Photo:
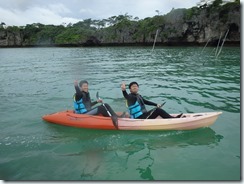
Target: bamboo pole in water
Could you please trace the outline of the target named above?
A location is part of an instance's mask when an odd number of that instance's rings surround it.
[[[229,28],[228,31],[226,33],[224,38],[220,49],[216,57],[217,58],[221,52],[222,51],[222,47],[223,47],[225,41],[229,31]]]
[[[209,39],[205,45],[202,51],[200,52],[202,53],[208,44],[211,39]]]
[[[155,37],[153,46],[152,51],[154,50],[155,45],[158,33],[158,29],[157,29]]]
[[[218,49],[220,42],[222,34],[222,32],[221,32],[218,43],[215,54],[215,56],[217,56],[218,50]]]

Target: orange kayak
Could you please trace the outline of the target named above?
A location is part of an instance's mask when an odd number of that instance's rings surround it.
[[[180,118],[164,119],[160,118],[152,119],[131,119],[127,116],[123,118],[118,118],[118,129],[121,130],[190,130],[205,127],[212,125],[216,121],[218,117],[223,112],[207,112],[205,113],[194,113],[184,114],[185,116],[184,118]],[[52,123],[68,126],[82,128],[99,129],[116,130],[110,117],[97,116],[93,115],[79,114],[75,114],[72,110],[69,110],[45,115],[41,118],[46,121]],[[119,112],[116,114],[120,115],[123,114]],[[170,114],[173,116],[176,114]]]

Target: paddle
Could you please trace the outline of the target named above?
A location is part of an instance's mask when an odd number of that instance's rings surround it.
[[[151,112],[146,118],[147,120],[152,114],[152,113],[159,107],[155,107]],[[165,102],[159,106],[160,108],[167,102]]]
[[[117,130],[118,128],[118,124],[117,117],[112,116],[111,114],[103,102],[102,103],[103,108],[104,107],[108,114],[111,118],[114,126]],[[101,100],[100,95],[99,97],[99,92],[97,92],[96,95],[97,100]]]

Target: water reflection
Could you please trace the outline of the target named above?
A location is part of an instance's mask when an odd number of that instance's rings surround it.
[[[152,158],[150,152],[151,154],[151,150],[148,148],[147,147],[146,143],[145,146],[148,151],[149,152],[145,155],[146,156],[140,159],[139,160],[138,165],[140,166],[135,170],[138,170],[141,178],[147,180],[154,180],[154,176],[153,178],[151,167],[153,166],[154,162],[154,158]],[[146,161],[147,164],[145,166],[143,163],[144,162]],[[142,162],[142,165],[141,163]]]
[[[216,132],[210,128],[204,128],[200,129],[192,131],[187,131],[185,132],[181,131],[175,132],[175,134],[171,136],[166,136],[162,139],[159,138],[154,140],[149,140],[150,149],[166,148],[171,147],[180,147],[195,146],[206,145],[212,147],[218,145],[219,142],[224,138],[222,135],[216,134]]]
[[[97,180],[103,173],[103,177],[121,180],[124,179],[120,174],[126,173],[132,170],[137,171],[139,177],[144,180],[154,180],[155,178],[153,174],[154,156],[151,152],[162,150],[162,149],[177,148],[183,149],[190,146],[206,146],[213,148],[219,144],[219,143],[224,137],[218,134],[210,128],[203,128],[198,130],[188,131],[171,131],[163,132],[157,131],[153,132],[141,131],[142,132],[132,131],[123,132],[121,131],[111,131],[107,134],[102,131],[94,131],[94,134],[82,139],[82,142],[73,146],[73,150],[80,150],[72,153],[70,149],[66,150],[66,154],[62,147],[55,151],[55,152],[61,156],[78,157],[80,161],[80,179],[85,180]]]
[[[89,150],[84,153],[82,161],[84,164],[83,163],[83,168],[80,176],[82,180],[92,180],[94,179],[93,176],[96,176],[97,173],[102,164],[103,158],[103,154],[102,150]]]
[[[139,172],[141,179],[148,180],[154,180],[153,173],[151,168],[154,163],[154,157],[150,155],[153,150],[166,149],[173,147],[177,147],[184,148],[188,146],[197,146],[206,145],[212,148],[220,142],[224,137],[221,135],[217,134],[210,128],[206,128],[193,131],[185,132],[181,131],[171,132],[166,133],[159,136],[154,136],[154,138],[146,136],[144,139],[139,139],[130,142],[130,146],[123,148],[127,155],[126,160],[127,165],[129,162],[129,158],[133,155],[143,150],[144,154],[143,158],[138,158],[138,167],[136,170]]]
[[[130,156],[138,152],[139,151],[144,150],[146,153],[144,157],[140,158],[138,158],[138,163],[137,161],[138,167],[136,169],[139,173],[140,177],[145,180],[154,180],[154,176],[153,178],[151,167],[152,167],[154,163],[154,159],[151,155],[151,151],[146,143],[144,143],[144,147],[140,150],[137,150],[136,152],[132,152],[130,151],[125,153],[129,153],[128,154],[126,158],[126,162],[127,164],[130,157]]]

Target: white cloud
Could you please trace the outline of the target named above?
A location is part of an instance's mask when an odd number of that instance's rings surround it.
[[[185,1],[179,0],[168,1],[164,0],[165,1],[159,0],[134,0],[130,1],[126,0],[105,0],[101,1],[89,0],[90,3],[80,4],[80,7],[82,4],[82,8],[80,12],[81,16],[85,16],[86,18],[90,18],[101,19],[110,17],[116,15],[128,13],[129,15],[133,15],[135,17],[137,16],[142,19],[146,17],[151,17],[156,15],[155,9],[160,11],[162,15],[166,14],[172,10],[172,8],[184,8],[184,3],[187,8],[197,5],[195,4],[201,0],[189,0]]]
[[[172,8],[189,8],[197,5],[200,0],[189,0],[185,1],[181,0],[105,0],[101,1],[97,0],[51,0],[47,1],[39,0],[0,0],[0,22],[4,22],[8,25],[23,25],[35,23],[52,24],[59,25],[64,22],[68,24],[69,22],[74,23],[88,18],[95,19],[102,19],[127,13],[135,17],[137,16],[141,19],[154,16],[157,14],[154,10],[159,10],[160,14],[162,15],[166,14],[172,10]]]
[[[28,18],[27,20],[26,17],[19,17],[22,15],[20,15],[21,13],[17,10],[12,10],[12,11],[4,9],[0,7],[0,13],[2,17],[1,18],[1,22],[3,22],[7,25],[16,25],[18,26],[23,24],[17,24],[20,22],[28,22]],[[11,23],[11,24],[8,23],[12,22]]]
[[[51,10],[53,12],[61,14],[67,13],[71,13],[71,11],[67,8],[66,7],[66,6],[60,3],[56,4],[52,4],[47,6],[49,10]]]
[[[22,10],[27,9],[30,5],[31,7],[33,3],[34,4],[35,1],[31,0],[6,0],[8,1],[1,0],[0,3],[0,7],[8,9],[14,8],[12,9],[18,9]]]
[[[137,0],[137,5],[135,11],[136,9],[136,14],[141,18],[149,17],[154,16],[158,13],[154,12],[157,10],[159,10],[160,14],[163,15],[169,13],[172,9],[173,8],[177,9],[178,8],[187,8],[191,7],[196,6],[196,2],[201,1],[199,0],[186,0],[188,1],[177,0],[165,1],[153,0],[149,1],[145,0]]]
[[[31,7],[23,11],[16,9],[9,9],[7,10],[0,7],[1,21],[2,22],[3,22],[7,25],[11,25],[22,26],[28,24],[36,23],[49,24],[60,25],[65,22],[66,23],[75,23],[82,20],[83,19],[79,19],[65,16],[61,16],[61,13],[69,13],[70,11],[62,5],[58,4],[56,5],[50,5],[46,8],[42,7]]]
[[[94,12],[90,9],[80,9],[80,11],[78,12],[83,13],[92,13]]]

